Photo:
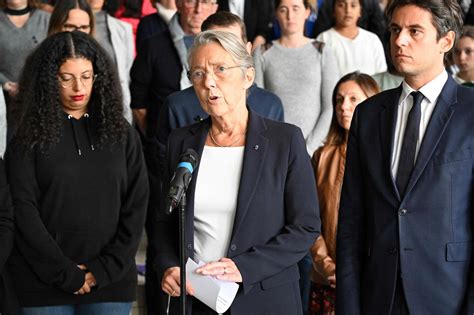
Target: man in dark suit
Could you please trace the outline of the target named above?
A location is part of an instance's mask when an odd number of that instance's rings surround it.
[[[273,10],[272,0],[239,0],[235,1],[231,0],[218,0],[219,7],[218,11],[224,11],[233,13],[241,17],[245,23],[248,39],[251,42],[255,45],[265,44],[265,39],[268,35],[270,30],[270,26]],[[238,11],[239,5],[231,2],[243,4],[243,10]]]
[[[453,46],[462,26],[462,13],[457,0],[395,0],[388,9],[391,37],[391,54],[397,70],[404,75],[404,81],[399,88],[382,92],[358,106],[353,117],[348,143],[346,169],[340,206],[337,245],[337,314],[474,314],[474,279],[472,255],[472,243],[474,231],[473,197],[474,185],[472,155],[474,136],[474,90],[456,84],[444,69],[443,60],[445,55]]]
[[[195,35],[200,32],[202,22],[210,15],[216,12],[218,6],[216,0],[208,1],[204,3],[199,0],[190,1],[176,0],[178,12],[168,24],[166,31],[163,31],[164,25],[159,26],[156,35],[143,40],[139,46],[138,54],[134,62],[130,73],[131,79],[130,89],[131,93],[131,106],[134,119],[143,135],[153,135],[156,130],[157,119],[160,107],[167,96],[172,93],[191,86],[186,77],[188,52]]]

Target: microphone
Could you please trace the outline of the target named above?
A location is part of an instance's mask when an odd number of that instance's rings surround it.
[[[198,154],[192,149],[188,149],[180,156],[178,165],[176,170],[170,183],[170,188],[168,194],[166,198],[166,203],[165,210],[167,214],[171,214],[173,210],[178,206],[184,193],[187,189],[190,182],[192,178],[192,174],[195,168],[198,164]]]

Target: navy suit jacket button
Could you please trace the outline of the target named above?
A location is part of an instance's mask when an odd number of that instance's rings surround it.
[[[188,244],[187,247],[188,249],[192,249],[193,248],[192,244]]]
[[[231,244],[230,249],[231,251],[235,251],[237,247],[235,244]]]

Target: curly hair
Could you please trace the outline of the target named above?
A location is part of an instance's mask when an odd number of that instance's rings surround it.
[[[117,73],[113,64],[107,54],[93,38],[81,32],[62,32],[51,36],[42,42],[39,46],[27,59],[20,79],[19,92],[16,103],[21,112],[18,119],[18,127],[15,137],[17,144],[27,152],[38,149],[45,154],[59,142],[65,113],[60,101],[58,75],[59,68],[67,59],[82,58],[90,61],[93,66],[94,73],[98,75],[94,83],[90,100],[88,104],[88,113],[90,117],[91,129],[96,138],[94,143],[99,147],[125,142],[128,126],[123,116],[123,105],[120,85]]]

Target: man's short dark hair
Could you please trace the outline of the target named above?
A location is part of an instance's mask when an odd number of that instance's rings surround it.
[[[437,31],[437,40],[446,35],[450,31],[455,31],[455,40],[457,41],[460,35],[463,23],[463,14],[460,6],[458,0],[394,0],[389,6],[386,13],[390,21],[396,9],[408,5],[414,5],[431,13],[432,23]]]
[[[245,25],[240,17],[232,13],[224,11],[220,11],[211,15],[202,23],[201,30],[204,31],[208,30],[215,26],[226,27],[233,25],[239,25],[241,29],[243,43],[247,43],[247,35]]]

